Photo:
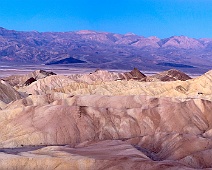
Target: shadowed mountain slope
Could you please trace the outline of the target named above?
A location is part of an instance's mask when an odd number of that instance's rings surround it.
[[[211,48],[212,40],[210,39],[196,39],[183,36],[175,36],[164,39],[160,39],[156,37],[144,37],[132,34],[127,34],[123,35],[119,34],[104,32],[87,31],[69,32],[45,32],[41,33],[37,32],[22,32],[0,28],[0,61],[6,64],[20,63],[25,64],[71,64],[71,66],[84,67],[106,68],[121,69],[132,69],[135,67],[144,70],[167,70],[173,68],[177,68],[189,72],[204,73],[212,68],[211,62],[212,58]]]

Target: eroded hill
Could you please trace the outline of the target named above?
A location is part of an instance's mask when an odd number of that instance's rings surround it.
[[[31,74],[19,76],[15,84],[14,77],[3,78],[1,87],[1,95],[5,96],[0,99],[3,103],[0,112],[0,169],[7,169],[93,169],[169,169],[193,169],[212,168],[212,164],[210,160],[212,144],[212,70],[199,77],[192,79],[185,74],[176,70],[167,71],[153,76],[146,76],[136,69],[131,72],[125,73],[117,73],[100,70],[89,74],[81,74],[69,76],[53,75],[46,72],[37,71]],[[25,80],[33,75],[41,75],[30,84],[25,84]],[[5,91],[5,83],[10,83]]]

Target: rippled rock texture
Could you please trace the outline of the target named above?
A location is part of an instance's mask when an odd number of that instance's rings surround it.
[[[0,169],[97,169],[177,169],[195,169],[212,168],[211,158],[212,140],[212,72],[210,71],[199,77],[192,79],[164,82],[158,80],[153,82],[147,82],[134,79],[121,79],[120,76],[126,73],[113,73],[99,70],[93,73],[85,75],[77,75],[69,76],[53,75],[45,76],[27,85],[18,86],[14,84],[14,88],[3,80],[0,86],[2,98],[0,98],[2,103],[0,113]],[[137,76],[143,74],[136,71]],[[145,80],[149,78],[144,75]],[[181,78],[181,76],[173,76],[176,77]]]

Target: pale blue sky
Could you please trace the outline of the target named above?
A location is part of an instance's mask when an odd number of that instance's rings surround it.
[[[42,32],[47,31],[65,31],[88,30],[104,31],[123,34],[131,32],[140,35],[147,37],[150,36],[157,36],[161,38],[169,37],[175,35],[183,35],[196,38],[206,38],[204,37],[212,38],[212,0],[119,0],[42,0],[0,0],[0,26],[9,29],[28,31],[34,30]]]

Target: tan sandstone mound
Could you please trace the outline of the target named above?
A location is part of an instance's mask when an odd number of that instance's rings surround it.
[[[168,98],[154,98],[142,96],[78,96],[72,98],[71,104],[56,103],[48,104],[41,106],[16,107],[15,109],[8,108],[0,111],[1,116],[0,120],[1,132],[1,136],[0,143],[1,147],[15,147],[23,145],[56,144],[69,144],[73,146],[81,142],[89,140],[94,140],[131,138],[137,136],[152,135],[157,132],[176,133],[180,133],[203,134],[210,130],[211,119],[210,112],[212,107],[212,103],[208,101],[198,99],[181,102],[177,100],[171,100]],[[193,113],[189,113],[191,109]]]
[[[106,95],[146,95],[160,97],[176,97],[180,99],[195,98],[199,98],[203,99],[212,100],[212,86],[211,88],[212,80],[212,71],[210,71],[199,77],[185,81],[181,81],[159,82],[141,82],[132,80],[128,81],[124,80],[120,81],[96,82],[96,81],[90,84],[85,82],[77,82],[67,77],[59,75],[55,76],[50,76],[46,78],[37,81],[28,86],[23,88],[21,91],[27,92],[29,94],[45,94],[51,92],[49,91],[55,92],[59,92],[66,93],[72,95],[80,95],[78,94],[85,95],[93,94]]]
[[[42,79],[40,79],[36,81],[31,83],[30,85],[19,88],[20,91],[27,92],[29,94],[45,94],[49,92],[54,89],[60,88],[63,91],[61,92],[66,92],[61,88],[68,86],[70,84],[76,83],[74,82],[76,81],[72,80],[66,76],[60,75],[53,75]]]
[[[77,74],[69,76],[71,79],[76,81],[77,82],[82,82],[91,84],[95,82],[106,82],[110,81],[125,80],[141,80],[145,81],[146,75],[145,75],[142,73],[136,68],[135,67],[132,71],[128,72],[120,73],[104,70],[97,69],[95,72],[88,74],[81,74],[83,75]]]
[[[33,79],[35,80],[33,81],[44,78],[51,75],[56,75],[55,73],[42,70],[38,70],[34,71],[28,74],[24,75],[13,75],[2,79],[7,82],[12,86],[22,86],[28,81],[26,80]]]
[[[96,81],[104,82],[122,80],[128,80],[147,81],[175,81],[179,80],[183,81],[191,79],[188,75],[178,70],[174,69],[169,70],[167,71],[161,72],[151,76],[146,76],[145,74],[141,73],[141,71],[136,68],[135,68],[132,70],[133,71],[120,73],[97,69],[95,72],[88,74],[76,74],[69,76],[72,79],[78,82],[85,82],[90,84]]]
[[[90,74],[66,76],[58,75],[52,75],[29,79],[25,82],[20,79],[16,85],[17,91],[5,81],[1,81],[0,88],[0,169],[9,169],[26,170],[30,169],[83,170],[101,170],[105,169],[120,170],[130,169],[141,170],[152,170],[205,169],[212,168],[211,158],[212,150],[212,70],[197,78],[185,80],[177,80],[181,78],[175,71],[170,73],[172,78],[168,80],[166,76],[169,71],[164,76],[157,75],[152,82],[142,82],[148,78],[138,70],[134,70],[125,74],[99,70]],[[177,81],[168,81],[173,78]]]
[[[1,79],[0,86],[0,101],[5,103],[9,103],[10,102],[21,98],[21,95],[7,83],[2,80]],[[1,108],[1,103],[0,106]]]
[[[1,160],[0,162],[0,166],[2,169],[6,169],[10,166],[10,169],[17,169],[26,170],[30,169],[53,170],[51,169],[60,170],[99,170],[104,169],[121,170],[126,169],[155,170],[174,169],[172,170],[183,169],[187,170],[191,169],[186,166],[182,163],[175,161],[153,161],[140,151],[130,144],[119,140],[107,140],[101,142],[86,144],[83,146],[78,146],[72,149],[69,145],[63,146],[33,147],[24,147],[11,150],[9,149],[2,149],[7,153],[2,153],[0,156]]]
[[[114,81],[121,78],[122,77],[123,77],[120,73],[110,72],[106,70],[102,70],[98,69],[96,71],[89,74],[80,74],[70,75],[69,78],[76,81],[77,82],[82,82],[92,84],[94,82],[101,82]]]
[[[21,170],[24,166],[33,168],[46,169],[58,166],[54,169],[70,168],[80,169],[80,163],[84,163],[85,169],[118,168],[124,167],[124,169],[130,168],[137,169],[160,169],[161,167],[183,168],[190,167],[200,168],[203,164],[189,165],[189,161],[183,160],[188,156],[212,148],[212,142],[210,133],[212,126],[212,118],[211,114],[212,102],[199,99],[192,99],[182,102],[173,98],[156,98],[144,96],[89,96],[67,96],[62,99],[61,96],[51,96],[51,100],[46,99],[44,104],[38,103],[33,105],[30,103],[15,108],[11,107],[15,102],[5,109],[0,111],[1,116],[0,119],[0,147],[6,149],[2,149],[2,160],[8,160],[0,162],[0,167],[14,167]],[[48,147],[37,151],[35,146],[45,146],[48,145],[69,145],[69,147]],[[6,154],[15,150],[7,148],[16,148],[18,147],[24,150],[19,149],[18,156],[14,152],[14,156]],[[121,140],[126,143],[113,141],[97,142],[104,140]],[[210,163],[204,163],[205,167],[211,167]],[[51,166],[46,167],[51,160]],[[41,155],[43,159],[37,161]],[[9,164],[9,159],[14,164]],[[29,151],[23,149],[29,147]],[[68,100],[72,102],[64,102]]]

